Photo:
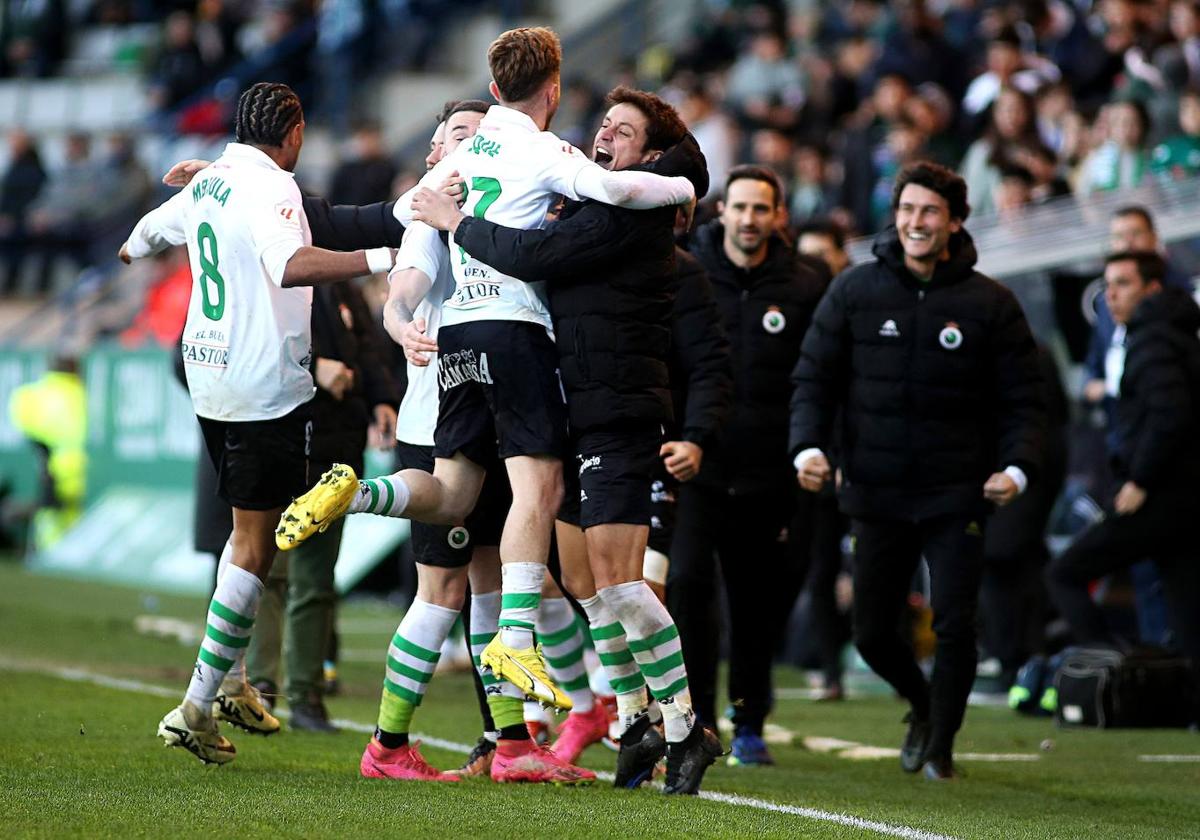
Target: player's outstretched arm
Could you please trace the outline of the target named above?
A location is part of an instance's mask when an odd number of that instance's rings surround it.
[[[287,261],[280,283],[282,287],[310,286],[341,281],[365,275],[387,271],[392,267],[395,252],[389,248],[379,248],[349,252],[337,252],[311,246],[302,246],[294,252]]]
[[[151,256],[171,246],[183,244],[186,240],[183,224],[183,214],[185,193],[179,193],[141,218],[134,228],[126,242],[121,246],[118,257],[127,264],[135,259]]]
[[[594,163],[580,169],[576,177],[574,187],[579,196],[630,209],[644,209],[692,203],[696,198],[694,186],[690,180],[682,176],[669,177],[642,171],[624,170],[611,172]]]

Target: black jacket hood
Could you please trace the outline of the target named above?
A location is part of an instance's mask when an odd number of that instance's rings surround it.
[[[706,159],[693,135],[689,131],[681,141],[667,150],[655,161],[646,166],[633,167],[665,176],[683,176],[688,178],[693,184],[697,198],[702,198],[708,191],[710,182]]]
[[[890,226],[877,234],[872,247],[872,253],[886,265],[903,282],[913,285],[930,286],[945,285],[963,280],[974,273],[978,255],[972,238],[964,228],[951,236],[948,243],[949,258],[938,263],[929,284],[922,284],[905,265],[903,249],[895,226]]]

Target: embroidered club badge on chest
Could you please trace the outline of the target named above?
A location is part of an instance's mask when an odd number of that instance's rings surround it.
[[[940,331],[938,338],[940,345],[947,350],[956,350],[960,348],[963,342],[963,335],[956,322],[946,322],[946,326]]]
[[[786,328],[786,318],[780,309],[775,306],[770,306],[764,314],[762,320],[762,325],[765,331],[772,335],[781,333]]]

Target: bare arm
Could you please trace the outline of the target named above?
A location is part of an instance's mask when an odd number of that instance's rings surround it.
[[[356,251],[347,253],[331,251],[311,246],[303,246],[294,252],[287,263],[280,285],[285,288],[335,282],[369,274],[381,269],[381,265],[377,261],[383,257],[372,252],[385,251],[391,256],[391,249],[372,249],[368,251]]]

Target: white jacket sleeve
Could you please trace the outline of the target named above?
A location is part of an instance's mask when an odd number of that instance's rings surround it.
[[[596,164],[579,169],[574,184],[574,190],[579,198],[589,198],[613,205],[638,210],[690,203],[695,196],[694,188],[690,180],[681,176],[667,177],[643,171],[623,171],[609,172]]]
[[[130,257],[135,259],[151,256],[164,250],[169,247],[186,243],[185,220],[185,211],[190,195],[187,190],[183,190],[140,219],[127,239],[126,248]]]

